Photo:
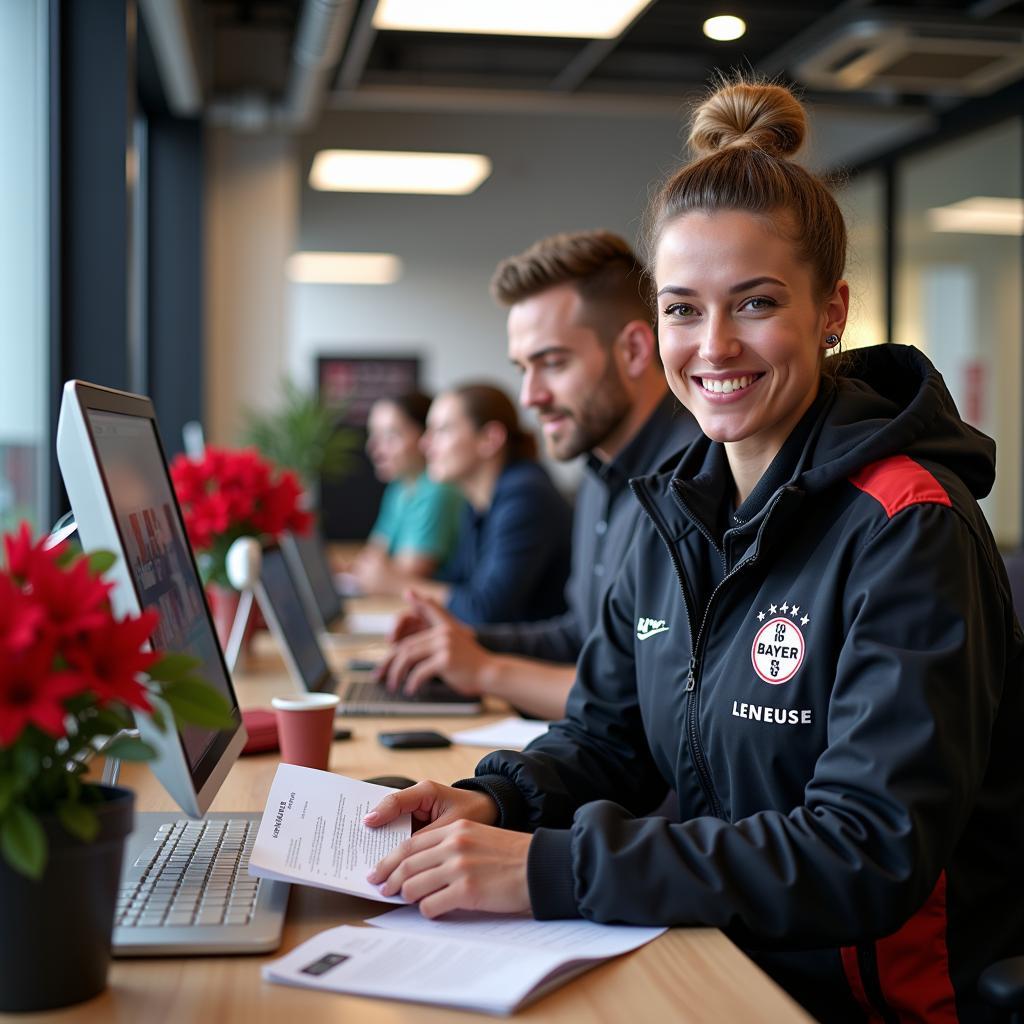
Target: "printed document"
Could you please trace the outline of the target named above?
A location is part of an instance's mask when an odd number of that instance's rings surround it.
[[[385,826],[370,829],[361,819],[393,790],[328,772],[281,763],[273,780],[249,864],[249,874],[330,889],[387,903],[406,903],[402,896],[384,897],[365,878],[372,868],[411,833],[411,816],[407,813]]]
[[[377,928],[343,926],[326,931],[261,969],[265,980],[335,992],[438,1004],[505,1016],[611,956],[635,950],[663,933],[666,929],[600,925],[582,921],[536,921],[522,917],[460,913],[433,922],[421,917],[415,908],[406,907],[370,920]]]

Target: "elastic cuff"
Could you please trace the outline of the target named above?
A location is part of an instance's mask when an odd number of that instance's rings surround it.
[[[526,803],[517,786],[503,775],[493,774],[460,780],[451,785],[455,788],[484,792],[493,799],[498,808],[499,815],[496,826],[510,830],[528,831],[528,817]]]
[[[527,874],[528,888],[533,916],[540,920],[555,920],[581,917],[575,896],[575,881],[572,868],[572,831],[540,828],[535,832],[528,851]]]

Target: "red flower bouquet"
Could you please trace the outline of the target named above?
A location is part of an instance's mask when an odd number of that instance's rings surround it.
[[[192,460],[182,455],[173,460],[170,469],[173,482],[185,518],[186,528],[205,582],[230,586],[225,570],[225,560],[228,548],[239,536],[276,537],[287,530],[305,534],[312,524],[312,516],[301,508],[302,489],[294,472],[278,470],[253,449],[234,451],[207,447],[202,460]]]
[[[24,524],[16,534],[5,537],[6,566],[0,572],[0,854],[12,868],[32,878],[40,878],[46,862],[46,840],[41,818],[54,813],[66,832],[87,843],[95,836],[98,825],[93,808],[99,799],[98,787],[83,781],[89,757],[100,747],[111,756],[132,760],[149,760],[156,752],[140,740],[118,734],[133,727],[132,712],[147,712],[160,728],[165,728],[164,707],[179,721],[223,729],[234,724],[225,700],[191,674],[199,662],[180,655],[162,656],[146,647],[159,618],[154,611],[115,620],[109,601],[110,586],[100,575],[113,564],[114,556],[105,552],[81,556],[64,544],[47,551]]]

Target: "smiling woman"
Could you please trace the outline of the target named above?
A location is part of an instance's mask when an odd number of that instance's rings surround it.
[[[838,1022],[889,1019],[961,1022],[991,1020],[976,990],[985,965],[1024,946],[1020,915],[1007,915],[993,928],[991,906],[1024,903],[1024,786],[1017,739],[1024,728],[1024,640],[1014,617],[1000,557],[976,500],[993,485],[994,445],[962,421],[938,372],[916,349],[895,345],[856,350],[834,374],[823,357],[843,333],[849,296],[842,278],[847,237],[838,208],[823,184],[790,159],[804,138],[804,109],[784,88],[742,82],[721,88],[697,111],[691,142],[699,156],[669,179],[651,211],[650,264],[658,299],[659,339],[668,385],[704,429],[673,468],[632,483],[646,516],[580,658],[565,718],[521,753],[494,752],[454,788],[427,782],[386,798],[371,823],[377,826],[406,810],[430,824],[379,865],[372,879],[418,902],[430,917],[457,907],[645,924],[695,924],[722,927],[818,1018]],[[646,815],[671,786],[679,796],[679,821]]]

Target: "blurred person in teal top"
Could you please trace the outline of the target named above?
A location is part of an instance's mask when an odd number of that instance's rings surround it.
[[[458,490],[450,485],[433,481],[426,474],[425,459],[420,447],[431,399],[417,391],[405,395],[378,400],[371,408],[368,420],[367,452],[378,478],[387,484],[378,515],[366,545],[350,568],[364,591],[374,593],[382,590],[382,581],[397,573],[405,577],[428,578],[445,562],[455,547],[464,504]]]

